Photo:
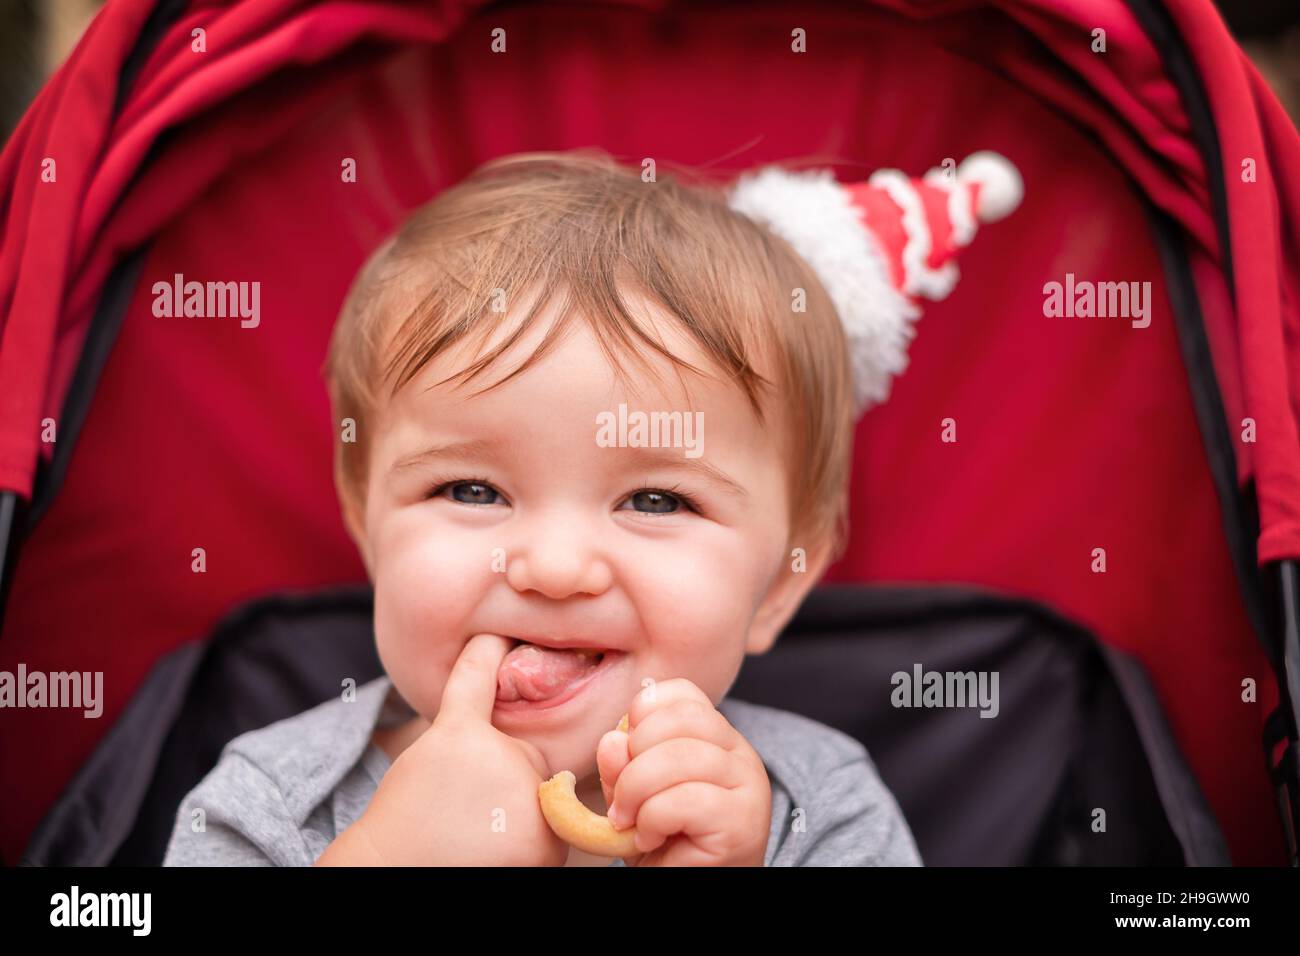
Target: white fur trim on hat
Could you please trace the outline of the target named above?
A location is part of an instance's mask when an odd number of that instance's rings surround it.
[[[907,345],[915,334],[913,323],[921,311],[895,288],[889,278],[888,268],[859,212],[829,169],[799,173],[773,166],[743,175],[730,190],[728,206],[767,227],[787,241],[814,271],[837,309],[848,340],[857,414],[888,397],[892,378],[907,367]]]

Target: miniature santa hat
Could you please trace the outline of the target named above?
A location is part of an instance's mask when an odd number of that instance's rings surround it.
[[[913,324],[921,312],[917,297],[938,301],[949,295],[959,276],[955,255],[974,238],[978,224],[1002,220],[1019,206],[1024,184],[1015,166],[998,153],[975,152],[954,169],[931,168],[922,179],[910,178],[895,169],[879,169],[864,183],[840,184],[829,170],[794,172],[771,166],[741,176],[729,192],[728,205],[786,239],[814,270],[835,305],[845,328],[850,349],[857,415],[888,397],[892,379],[907,367],[907,346],[915,332]]]

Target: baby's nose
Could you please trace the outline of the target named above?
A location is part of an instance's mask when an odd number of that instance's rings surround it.
[[[506,564],[506,580],[518,591],[536,591],[555,600],[577,594],[600,594],[610,586],[612,571],[595,534],[587,531],[579,519],[556,511],[548,516],[534,515],[525,528],[521,527],[514,548],[508,550]]]

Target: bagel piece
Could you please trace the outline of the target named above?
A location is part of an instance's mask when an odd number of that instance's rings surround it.
[[[544,817],[554,833],[567,843],[586,853],[613,858],[635,856],[638,852],[635,846],[635,827],[617,831],[606,816],[597,814],[584,805],[575,795],[576,777],[572,771],[564,769],[539,785],[539,800]],[[625,713],[616,728],[627,733],[629,719]]]

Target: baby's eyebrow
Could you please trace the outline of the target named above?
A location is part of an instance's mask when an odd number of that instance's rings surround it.
[[[630,466],[640,468],[658,468],[684,471],[706,481],[711,482],[739,497],[749,497],[746,489],[720,469],[701,458],[686,458],[680,449],[658,448],[633,446],[614,449]]]
[[[395,473],[437,458],[468,459],[488,456],[500,447],[501,443],[492,439],[473,439],[469,440],[451,442],[433,446],[400,458],[395,462],[390,471]]]

